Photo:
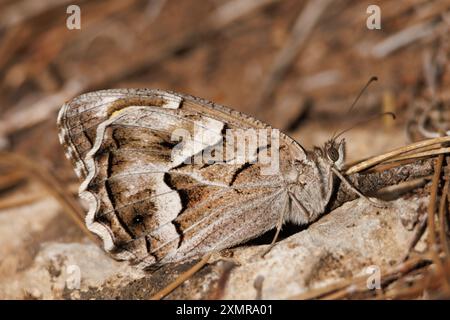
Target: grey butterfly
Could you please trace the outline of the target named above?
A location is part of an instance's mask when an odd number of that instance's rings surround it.
[[[222,250],[245,242],[275,228],[279,231],[283,223],[288,221],[301,225],[311,223],[324,213],[332,195],[334,180],[344,162],[344,141],[329,140],[323,147],[309,151],[281,132],[275,150],[273,140],[267,138],[267,143],[254,150],[253,158],[238,163],[232,156],[227,157],[225,138],[237,138],[247,130],[267,130],[269,138],[276,131],[270,126],[249,116],[220,105],[192,96],[160,90],[140,89],[117,89],[100,91],[84,94],[63,105],[58,116],[59,139],[81,182],[79,194],[90,206],[85,218],[88,229],[102,238],[105,250],[117,259],[129,261],[143,268],[200,256],[208,252]],[[265,175],[263,164],[255,160],[260,154],[269,152],[278,156],[278,171]],[[181,131],[189,134],[196,147],[181,137],[173,134]],[[200,162],[194,160],[200,154],[209,161]],[[218,158],[218,150],[225,150]],[[234,137],[225,134],[234,131]],[[195,141],[201,135],[202,141]]]

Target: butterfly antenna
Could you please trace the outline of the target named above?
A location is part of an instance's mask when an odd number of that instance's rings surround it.
[[[371,83],[378,80],[378,77],[374,76],[372,76],[361,90],[351,105],[346,113],[348,115],[354,107],[359,100],[362,95]],[[336,135],[336,131],[335,131],[332,136],[332,140],[334,140],[340,135],[343,133],[342,131],[338,136],[335,136]],[[349,130],[352,128],[356,127],[354,126],[351,127],[351,128],[344,131],[344,132]],[[395,114],[394,117],[395,119]]]
[[[394,121],[396,119],[396,115],[392,112],[383,112],[385,113],[378,114],[368,119],[366,119],[357,123],[349,128],[345,129],[335,136],[334,137],[333,139],[336,139],[343,134],[359,126],[367,123],[384,116],[391,116]]]
[[[354,107],[362,95],[371,83],[378,80],[379,79],[375,76],[372,76],[366,84],[361,90],[357,96],[347,112],[347,114],[351,112],[351,111]]]

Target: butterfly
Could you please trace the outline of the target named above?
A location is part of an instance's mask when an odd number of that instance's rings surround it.
[[[278,232],[286,221],[301,225],[313,222],[323,214],[332,195],[335,179],[344,162],[345,140],[328,140],[323,147],[306,150],[296,141],[259,120],[221,105],[192,96],[168,91],[148,89],[112,89],[83,94],[64,104],[58,116],[59,139],[81,182],[79,193],[89,206],[85,219],[87,228],[102,239],[105,250],[118,260],[125,260],[142,268],[180,261],[241,244],[275,228]],[[236,161],[236,148],[228,140],[236,141],[248,132],[263,132],[266,138],[241,161]],[[267,164],[257,160],[263,155],[276,156],[276,170],[267,173]],[[240,145],[248,145],[249,141],[243,140]]]

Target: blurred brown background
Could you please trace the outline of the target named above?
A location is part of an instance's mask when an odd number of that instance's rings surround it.
[[[438,100],[444,109],[450,96],[448,85],[450,80],[446,67],[449,52],[450,0],[371,1],[287,0],[112,0],[108,1],[26,0],[1,0],[0,5],[0,150],[20,154],[41,168],[51,171],[70,193],[75,195],[78,183],[57,139],[56,116],[60,106],[66,101],[84,92],[100,89],[145,87],[172,90],[205,98],[249,114],[285,131],[306,147],[323,144],[337,130],[342,130],[382,112],[395,112],[398,120],[379,119],[354,129],[347,134],[349,161],[371,156],[420,138],[412,128],[420,115]],[[17,227],[0,226],[6,240],[9,232],[19,233],[35,223],[33,231],[14,245],[0,248],[0,255],[6,256],[20,247],[52,239],[82,238],[82,234],[67,217],[60,213],[37,222],[29,218],[17,221]],[[43,194],[40,188],[26,183],[29,173],[20,173],[9,158],[0,162],[0,208],[13,208],[17,203],[32,202]],[[0,261],[0,275],[8,275],[28,265],[37,251],[32,245],[28,252]],[[74,4],[81,8],[81,30],[69,30],[66,25],[68,6]],[[366,25],[368,6],[374,4],[381,8],[381,30],[369,30]],[[373,75],[380,79],[371,85],[362,96],[356,108],[349,114],[347,110],[361,89]],[[38,212],[48,210],[49,203],[32,210]]]

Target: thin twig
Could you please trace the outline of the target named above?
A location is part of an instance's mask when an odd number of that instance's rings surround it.
[[[446,230],[446,219],[445,215],[446,209],[446,205],[448,198],[448,196],[450,180],[447,178],[444,185],[440,201],[439,210],[439,215],[440,229],[439,227],[440,242],[444,252],[444,256],[446,259],[450,257],[450,250],[448,244]]]
[[[289,38],[286,40],[286,44],[280,51],[275,58],[273,65],[264,82],[259,93],[256,97],[254,107],[253,109],[256,110],[266,105],[275,90],[284,77],[290,67],[301,50],[304,46],[312,31],[318,22],[323,13],[332,1],[328,0],[310,0],[301,12],[296,20]]]
[[[426,37],[430,35],[434,31],[436,27],[436,23],[434,21],[428,22],[418,24],[404,29],[399,32],[392,35],[386,39],[374,46],[372,50],[372,55],[377,58],[381,58],[385,57],[391,53],[416,41]]]
[[[77,94],[82,90],[82,86],[80,82],[76,81],[70,81],[60,90],[56,93],[43,98],[34,103],[32,107],[24,108],[19,111],[4,117],[4,119],[0,121],[0,137],[4,137],[16,131],[28,128],[42,122],[49,118],[65,101]],[[35,111],[39,109],[39,112]]]
[[[38,192],[39,193],[26,194],[28,195],[12,198],[8,198],[4,200],[0,199],[0,210],[2,210],[17,207],[26,205],[35,202],[43,197],[43,194]]]
[[[393,150],[384,154],[370,158],[370,159],[363,161],[349,168],[345,173],[347,175],[359,172],[366,169],[402,154],[418,149],[432,145],[438,144],[450,141],[450,137],[442,137],[431,139],[429,139],[407,145]]]
[[[445,272],[442,263],[438,254],[438,246],[435,231],[435,219],[436,203],[437,195],[444,157],[445,156],[440,154],[435,164],[435,169],[432,181],[432,185],[430,193],[430,197],[428,209],[428,218],[427,222],[428,228],[428,240],[429,250],[431,251],[431,255],[438,271],[445,277]],[[445,280],[446,289],[448,292],[449,288],[449,284]]]
[[[26,179],[26,175],[22,171],[16,170],[13,172],[11,172],[2,176],[0,176],[0,191],[7,189],[19,184],[25,180]]]
[[[419,218],[419,222],[418,222],[414,236],[410,242],[407,253],[403,259],[403,261],[405,261],[409,259],[412,252],[422,237],[426,229],[427,225],[427,217],[428,216],[424,215],[420,217]]]
[[[438,155],[449,153],[450,153],[450,148],[440,148],[438,149],[432,150],[424,152],[420,152],[409,155],[402,156],[391,159],[388,161],[397,161],[404,160],[413,159]]]
[[[204,266],[208,263],[209,258],[210,259],[211,253],[207,254],[198,262],[192,267],[188,270],[180,275],[177,279],[152,296],[149,300],[160,300],[169,294],[183,283],[190,278]]]
[[[321,288],[313,289],[301,294],[290,297],[289,299],[299,300],[321,298],[325,298],[342,297],[350,293],[358,291],[358,286],[366,283],[368,276],[363,274],[337,282]],[[382,278],[386,280],[397,276],[406,274],[415,269],[417,265],[424,261],[425,257],[416,257],[418,258],[411,259],[405,262],[402,262],[393,267],[382,275]],[[369,290],[366,286],[364,290]]]
[[[42,184],[53,197],[57,200],[64,210],[88,237],[94,242],[98,242],[98,240],[87,228],[84,222],[81,218],[84,214],[84,212],[73,198],[65,193],[64,189],[51,173],[39,165],[20,155],[6,152],[0,152],[0,162],[17,165],[31,174],[36,180]]]

